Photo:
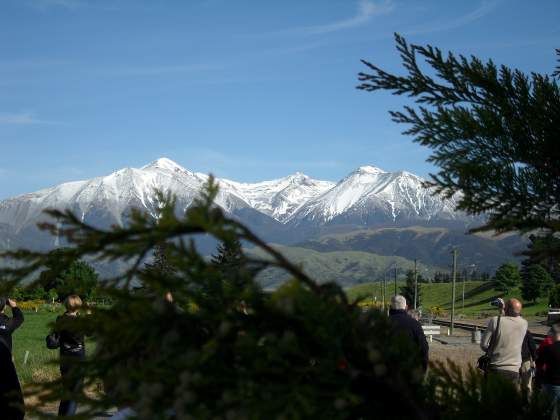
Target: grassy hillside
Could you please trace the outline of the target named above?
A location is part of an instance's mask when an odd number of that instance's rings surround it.
[[[499,297],[506,299],[513,297],[517,298],[521,300],[521,291],[517,288],[512,289],[509,293],[505,294],[495,291],[492,283],[488,282],[469,281],[465,283],[465,296],[464,309],[462,305],[462,282],[458,282],[456,288],[456,298],[455,303],[456,313],[471,317],[481,315],[492,314],[496,312],[489,302]],[[433,283],[431,284],[421,284],[422,302],[422,308],[425,310],[436,305],[441,307],[448,312],[451,308],[452,287],[451,283]],[[351,299],[355,299],[363,297],[371,301],[376,295],[378,301],[382,301],[382,288],[381,283],[377,282],[358,285],[347,289],[347,294]],[[547,311],[547,298],[542,298],[535,304],[529,302],[524,304],[523,314],[526,316],[535,316],[536,313]],[[387,302],[394,293],[394,286],[392,282],[387,285]],[[396,288],[400,289],[405,283],[398,283]]]
[[[319,238],[303,242],[300,246],[322,252],[343,251],[362,251],[385,256],[397,255],[410,260],[416,259],[433,266],[448,267],[451,261],[450,252],[456,247],[459,251],[461,268],[474,264],[478,270],[492,272],[504,262],[515,259],[513,255],[517,251],[524,249],[526,245],[524,240],[518,236],[512,235],[493,236],[487,235],[467,235],[463,231],[450,229],[442,227],[413,227],[395,228],[365,229],[344,233],[324,235]]]
[[[319,252],[314,250],[304,248],[280,246],[276,246],[289,260],[301,266],[310,277],[321,283],[334,281],[344,286],[349,286],[361,283],[374,281],[381,278],[395,266],[399,267],[399,276],[404,276],[405,271],[413,268],[413,261],[397,256],[382,256],[360,251]],[[289,278],[286,273],[277,269],[270,269],[262,273],[259,279],[264,288],[275,287]],[[435,271],[443,269],[422,264],[419,264],[418,271],[429,276]],[[261,251],[248,249],[248,253],[263,257]]]

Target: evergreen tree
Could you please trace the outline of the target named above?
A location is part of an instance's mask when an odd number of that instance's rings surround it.
[[[157,276],[167,276],[172,275],[176,271],[174,267],[170,264],[166,255],[166,249],[165,245],[158,245],[154,246],[153,257],[152,262],[144,264],[144,271],[150,272],[150,275]]]
[[[495,290],[502,291],[506,293],[510,290],[520,284],[521,279],[518,267],[513,263],[505,263],[498,268],[493,278]]]
[[[414,308],[415,281],[414,274],[414,270],[408,270],[406,273],[406,284],[400,288],[401,295],[405,297],[409,308]],[[418,309],[421,305],[421,291],[420,276],[418,276],[417,294],[417,298],[416,303]]]
[[[549,305],[553,308],[560,308],[560,284],[556,284],[550,291],[549,296]]]
[[[243,254],[241,242],[237,239],[234,239],[229,241],[225,241],[220,244],[217,249],[217,254],[212,256],[212,263],[221,268],[225,272],[237,269],[245,263],[245,258]]]
[[[553,280],[549,273],[540,265],[536,264],[533,264],[528,266],[524,266],[521,272],[522,282],[521,290],[523,299],[535,302],[539,297],[546,296],[554,284]]]
[[[48,295],[50,299],[52,304],[54,304],[56,300],[57,298],[58,300],[58,293],[55,288],[48,290]]]
[[[560,150],[557,143],[560,136],[560,87],[556,78],[536,73],[526,74],[502,65],[498,68],[491,59],[485,63],[478,58],[445,54],[439,49],[431,46],[409,45],[404,38],[396,33],[395,38],[407,75],[401,76],[392,74],[369,62],[362,60],[371,72],[358,74],[361,84],[357,87],[366,91],[388,90],[395,94],[413,97],[418,106],[405,106],[403,110],[390,113],[394,121],[410,126],[404,133],[414,136],[414,141],[433,150],[428,160],[441,168],[437,174],[431,174],[431,183],[437,192],[449,197],[459,192],[457,209],[476,215],[484,212],[489,216],[485,225],[472,230],[515,231],[531,231],[538,229],[553,234],[560,232]],[[417,60],[422,57],[434,71],[425,72]],[[552,252],[560,256],[560,244],[556,243]]]
[[[480,280],[484,282],[487,282],[491,280],[491,277],[489,273],[488,272],[484,272],[480,274]]]
[[[241,241],[237,238],[229,238],[221,242],[217,249],[217,253],[212,256],[211,263],[217,270],[218,274],[218,281],[214,282],[213,286],[208,289],[207,293],[212,296],[218,305],[221,305],[232,300],[236,301],[238,306],[245,307],[245,300],[239,297],[244,295],[246,287],[250,285],[247,282],[247,275],[252,276],[256,273],[255,268],[248,262],[246,257],[243,252]]]
[[[72,294],[76,294],[85,299],[89,299],[91,294],[98,284],[98,274],[92,266],[84,261],[76,260],[65,270],[61,274],[57,279],[57,287],[51,289],[56,289],[59,298],[63,299]]]
[[[560,238],[551,234],[545,235],[539,235],[531,234],[529,237],[529,243],[526,251],[522,253],[528,258],[522,263],[527,265],[538,264],[545,268],[552,277],[556,283],[560,283],[560,257],[555,251],[560,248]]]
[[[48,290],[59,287],[61,280],[61,275],[74,261],[71,249],[65,248],[58,248],[49,252],[46,258],[43,266],[44,268],[39,275],[38,284],[46,290]]]

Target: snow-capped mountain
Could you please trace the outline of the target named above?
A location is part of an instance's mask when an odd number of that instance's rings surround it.
[[[123,224],[127,214],[132,207],[140,208],[154,214],[157,207],[156,198],[154,192],[156,188],[176,194],[179,208],[186,209],[198,194],[204,182],[205,178],[186,170],[168,159],[161,158],[139,169],[129,168],[119,170],[107,176],[89,180],[65,183],[51,188],[20,196],[0,202],[0,224],[10,225],[15,233],[44,217],[43,212],[46,208],[64,209],[69,208],[84,221],[96,224]],[[251,206],[243,198],[224,190],[220,191],[215,203],[232,213],[236,209]]]
[[[313,179],[304,174],[298,173],[277,180],[258,182],[260,183],[240,183],[233,181],[221,179],[219,181],[221,187],[235,192],[244,197],[251,206],[260,211],[283,223],[287,222],[298,209],[311,199],[329,190],[336,184],[329,181],[322,181]]]
[[[397,224],[403,222],[428,222],[434,219],[445,220],[466,220],[465,216],[454,210],[457,203],[454,198],[448,200],[440,196],[433,196],[433,190],[424,186],[425,180],[408,172],[386,172],[381,169],[369,166],[363,166],[351,173],[332,188],[311,199],[301,207],[290,217],[289,222],[298,225],[304,223],[308,223],[316,225],[333,224],[377,225],[384,224]]]
[[[254,183],[244,183],[218,178],[220,189],[216,204],[254,229],[267,240],[282,243],[294,243],[314,234],[314,229],[340,225],[361,227],[366,226],[393,226],[432,223],[436,221],[453,221],[465,226],[468,221],[464,216],[454,211],[455,201],[433,196],[422,184],[423,179],[407,172],[386,172],[377,168],[365,166],[353,172],[336,184],[328,181],[315,180],[299,172],[281,179]],[[47,220],[43,212],[47,208],[70,209],[85,222],[101,227],[125,223],[131,208],[138,208],[154,215],[158,204],[154,193],[156,189],[174,194],[177,198],[178,212],[182,211],[190,206],[209,176],[191,172],[167,158],[161,158],[143,167],[121,169],[107,176],[81,181],[65,183],[51,188],[0,201],[0,232],[3,238],[3,246],[23,243],[34,248],[47,248],[60,245],[58,240],[38,231],[36,227],[37,222]]]

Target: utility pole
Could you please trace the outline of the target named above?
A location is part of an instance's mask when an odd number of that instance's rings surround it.
[[[397,293],[397,268],[395,265],[394,272],[394,294],[396,297]]]
[[[451,319],[450,326],[451,330],[450,332],[452,336],[454,332],[454,323],[455,307],[456,285],[456,281],[457,259],[457,250],[455,249],[454,248],[452,252],[453,256],[453,262],[452,285],[452,302]]]
[[[386,310],[386,273],[384,273],[382,283],[382,288],[383,306],[383,311],[385,314]]]
[[[464,314],[464,310],[465,292],[465,275],[463,275],[462,284],[462,311]]]
[[[418,297],[417,299],[418,293],[417,274],[417,259],[414,259],[414,310],[417,310],[417,305]]]

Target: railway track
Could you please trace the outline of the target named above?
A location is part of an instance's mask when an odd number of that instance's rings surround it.
[[[482,331],[486,329],[486,325],[479,324],[459,322],[454,322],[454,327],[470,331],[472,331],[476,329]],[[539,344],[546,338],[547,334],[536,333],[532,333],[534,339],[537,344]],[[446,320],[433,320],[432,323],[438,325],[450,327],[451,322]]]

